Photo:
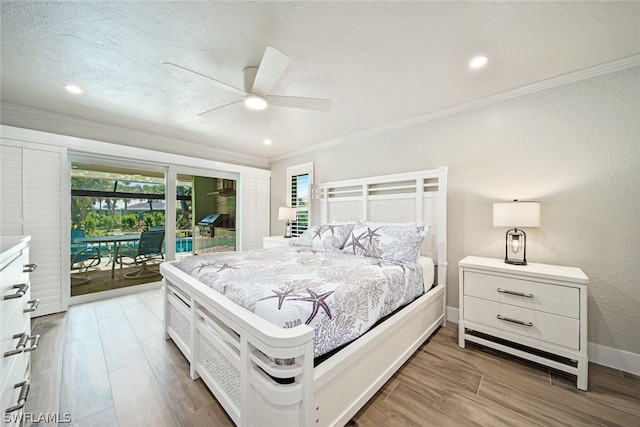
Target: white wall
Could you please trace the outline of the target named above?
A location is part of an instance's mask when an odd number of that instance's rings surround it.
[[[285,179],[286,167],[310,161],[315,162],[315,183],[445,166],[449,166],[448,261],[448,306],[458,307],[457,262],[467,255],[503,257],[504,229],[492,227],[492,202],[515,199],[541,201],[542,228],[528,230],[528,261],[581,267],[589,278],[589,342],[640,355],[640,138],[640,66],[629,69],[553,88],[412,126],[363,137],[356,137],[342,144],[272,162],[271,206],[284,206],[286,189]],[[271,230],[279,230],[282,226],[272,212]]]

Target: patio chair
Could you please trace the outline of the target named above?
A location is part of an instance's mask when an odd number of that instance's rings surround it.
[[[136,265],[141,265],[141,268],[133,272],[129,272],[124,275],[125,279],[138,279],[152,277],[159,274],[159,272],[147,269],[149,264],[156,263],[165,259],[162,251],[163,247],[165,232],[164,230],[157,230],[142,232],[136,248],[121,248],[118,255],[121,264],[123,263],[122,258],[127,257],[132,258]]]
[[[89,246],[88,244],[79,242],[77,240],[85,237],[85,232],[81,229],[71,230],[71,266],[70,270],[85,273],[82,275],[71,275],[71,286],[85,284],[90,282],[91,278],[87,273],[88,269],[99,265],[101,261],[101,257],[100,248],[97,246]]]

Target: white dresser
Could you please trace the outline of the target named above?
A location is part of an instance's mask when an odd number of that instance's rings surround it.
[[[459,346],[465,348],[465,341],[470,341],[500,350],[577,376],[577,387],[586,391],[588,382],[587,327],[587,277],[579,268],[530,263],[525,266],[508,265],[502,260],[477,257],[465,257],[459,264]]]
[[[38,345],[39,336],[31,336],[30,315],[37,307],[39,301],[30,299],[30,290],[29,273],[35,270],[35,264],[30,264],[29,255],[29,247],[30,237],[24,237],[2,236],[0,241],[1,245],[0,264],[0,371],[1,392],[0,399],[3,421],[7,425],[21,425],[23,420],[24,405],[28,396],[30,384],[30,354]]]

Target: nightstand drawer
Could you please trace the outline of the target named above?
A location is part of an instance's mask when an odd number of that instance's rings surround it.
[[[515,306],[578,319],[580,312],[579,288],[554,285],[551,284],[466,271],[464,271],[464,295],[466,295]]]
[[[498,329],[504,331],[532,338],[577,350],[579,349],[580,326],[579,320],[509,305],[474,297],[464,296],[464,311],[467,327],[473,328],[467,322],[472,322]]]

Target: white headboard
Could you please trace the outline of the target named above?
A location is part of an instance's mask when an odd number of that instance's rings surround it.
[[[312,206],[313,212],[320,213],[320,222],[365,220],[377,222],[399,223],[404,222],[419,222],[432,226],[422,247],[422,255],[432,258],[437,267],[437,279],[439,284],[446,284],[447,248],[447,167],[440,167],[436,169],[390,175],[369,177],[335,182],[323,183],[314,187],[313,191]]]

